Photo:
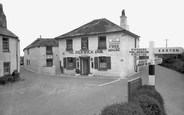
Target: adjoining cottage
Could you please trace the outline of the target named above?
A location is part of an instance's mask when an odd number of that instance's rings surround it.
[[[135,66],[137,57],[129,54],[129,49],[139,47],[139,36],[133,33],[128,30],[127,19],[124,9],[120,18],[120,26],[117,25],[110,21],[106,19],[100,19],[94,20],[84,25],[65,34],[59,36],[55,38],[59,43],[59,51],[61,67],[63,70],[62,72],[65,74],[75,74],[79,72],[82,75],[101,76],[122,77],[122,78],[126,76],[134,73],[137,71]]]
[[[60,72],[59,57],[58,52],[58,42],[54,39],[47,39],[39,38],[25,48],[23,49],[24,53],[24,67],[35,72],[43,74],[56,74]]]
[[[1,77],[8,74],[12,74],[14,70],[17,70],[19,74],[20,72],[20,42],[17,36],[9,30],[7,29],[7,25],[6,16],[3,11],[3,7],[1,3],[0,5],[0,77]]]

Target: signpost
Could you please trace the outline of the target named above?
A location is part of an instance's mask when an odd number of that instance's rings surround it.
[[[133,48],[128,52],[133,56],[149,56],[149,59],[137,60],[136,65],[137,66],[149,66],[149,85],[155,86],[155,64],[161,64],[163,62],[162,58],[155,58],[155,54],[182,54],[184,51],[184,49],[181,47],[175,47],[159,48],[155,48],[154,45],[154,41],[150,41],[149,44],[149,48]]]

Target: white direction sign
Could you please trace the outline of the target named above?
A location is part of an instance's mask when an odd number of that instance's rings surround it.
[[[182,54],[184,51],[184,49],[181,47],[168,47],[166,48],[154,48],[154,54]]]
[[[161,64],[163,62],[162,58],[155,58],[155,64]]]
[[[140,66],[146,66],[150,65],[150,63],[149,59],[144,59],[142,60],[137,60],[137,64],[135,65]],[[163,60],[161,59],[163,58],[155,58],[155,64],[161,64]]]
[[[141,60],[137,60],[137,64],[135,65],[140,66],[148,66],[150,64],[149,59],[145,59]]]
[[[149,51],[148,48],[130,48],[132,49],[128,52],[131,53],[132,56],[148,56]]]

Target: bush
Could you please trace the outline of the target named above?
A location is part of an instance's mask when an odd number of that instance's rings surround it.
[[[142,95],[147,95],[154,98],[158,100],[161,105],[164,106],[164,101],[162,97],[159,92],[156,91],[155,87],[148,85],[143,85],[142,87],[138,88],[138,90],[133,93],[133,96]]]
[[[14,70],[12,74],[13,78],[14,78],[14,82],[20,80],[20,75],[17,70]]]
[[[101,114],[99,115],[144,115],[144,114],[141,108],[138,104],[132,103],[121,103],[119,104],[114,104],[105,106],[101,112]]]
[[[162,108],[159,102],[157,102],[159,101],[155,99],[146,95],[138,95],[133,97],[133,102],[138,103],[141,107],[145,115],[164,115],[164,113]]]

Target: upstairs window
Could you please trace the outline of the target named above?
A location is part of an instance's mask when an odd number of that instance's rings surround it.
[[[88,38],[86,37],[82,38],[81,39],[81,49],[84,50],[88,50]]]
[[[10,62],[4,62],[4,75],[10,74]]]
[[[52,50],[52,46],[46,46],[46,55],[52,55],[53,54]]]
[[[106,49],[106,36],[99,36],[98,39],[98,49]]]
[[[73,40],[71,39],[67,39],[66,42],[66,50],[69,51],[73,50]]]
[[[29,56],[29,49],[27,49],[27,53]]]
[[[9,52],[9,39],[7,38],[3,38],[3,52]]]

